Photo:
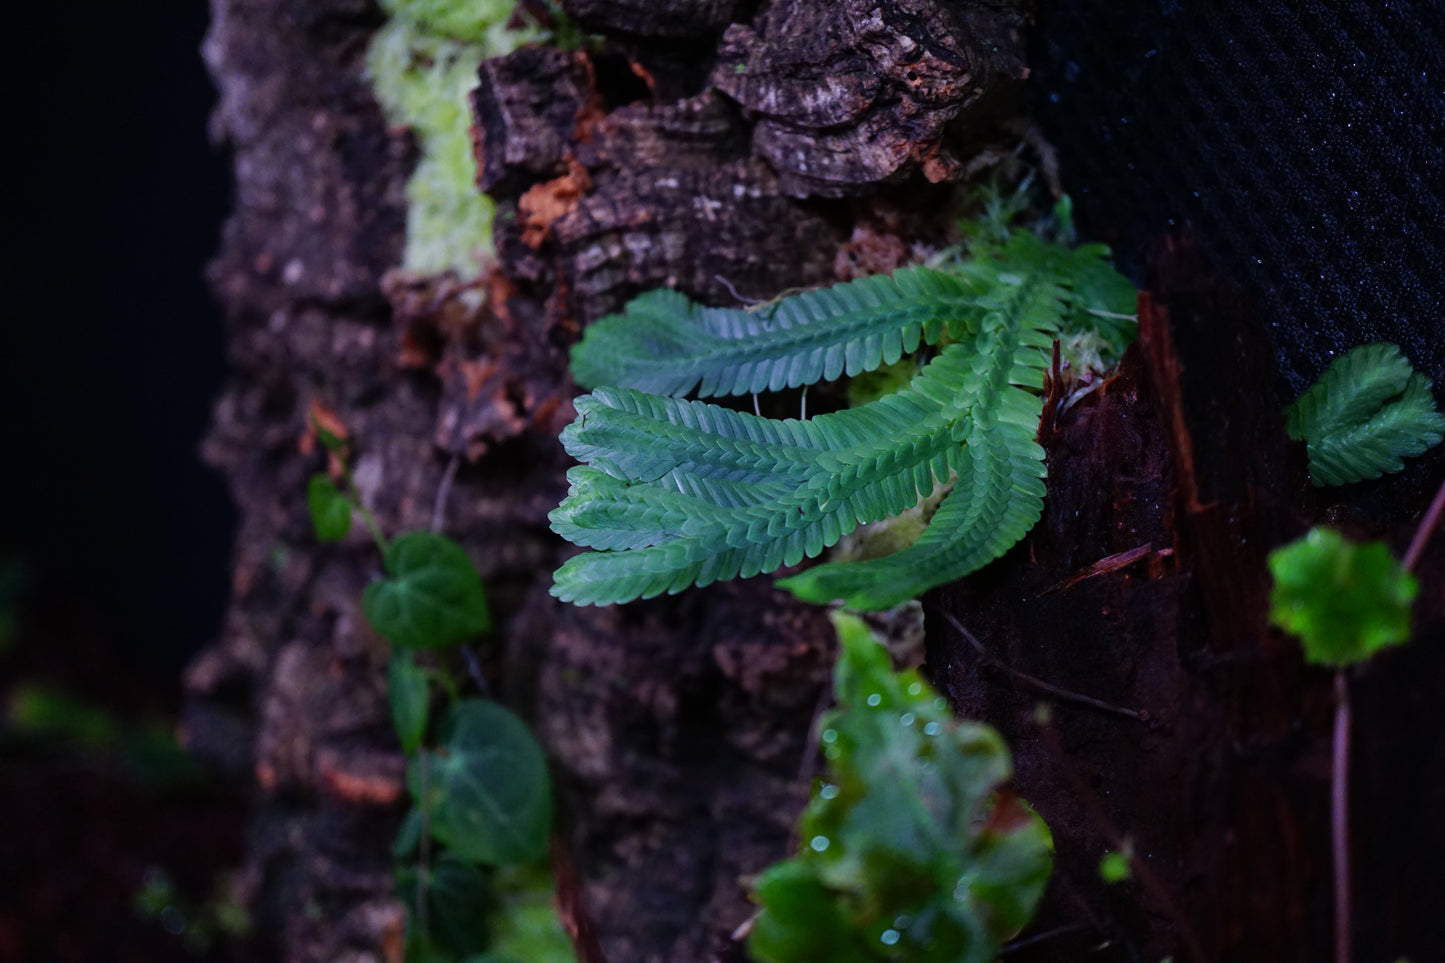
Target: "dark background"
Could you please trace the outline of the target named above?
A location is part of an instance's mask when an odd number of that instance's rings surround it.
[[[215,96],[199,56],[208,11],[201,1],[135,4],[24,4],[10,38],[35,49],[18,52],[29,75],[23,95],[9,97],[9,154],[21,167],[12,177],[11,241],[19,253],[0,371],[3,470],[0,479],[0,556],[24,568],[31,616],[87,621],[125,653],[125,659],[170,676],[216,632],[227,589],[226,560],[234,514],[219,480],[200,464],[196,450],[224,372],[220,313],[206,291],[203,274],[229,203],[228,159],[207,141],[206,121]]]
[[[182,666],[219,631],[226,596],[234,512],[222,484],[196,453],[224,374],[222,322],[203,279],[230,201],[228,158],[207,140],[207,121],[215,96],[199,54],[209,12],[203,0],[151,3],[24,4],[12,10],[6,33],[11,80],[6,98],[8,299],[0,364],[0,806],[0,963],[108,960],[148,962],[202,959],[187,943],[209,925],[199,921],[241,853],[248,795],[196,770],[174,739]],[[23,695],[42,691],[66,701],[53,719],[25,718]],[[171,886],[148,915],[135,905],[148,880]],[[252,952],[233,941],[226,954]]]

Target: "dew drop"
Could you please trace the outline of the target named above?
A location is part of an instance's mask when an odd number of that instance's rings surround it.
[[[963,902],[968,902],[972,894],[971,891],[972,877],[966,874],[959,878],[953,891],[953,897],[956,901]]]
[[[911,727],[916,719],[915,715],[911,712],[905,712],[900,717],[900,723],[906,727]]]
[[[890,928],[883,931],[880,937],[880,941],[885,945],[891,946],[897,944],[901,937],[901,933],[895,929]]]
[[[830,745],[836,742],[838,734],[836,730],[831,728],[823,731],[821,738],[824,743]]]
[[[926,735],[930,736],[934,736],[938,734],[941,728],[938,722],[930,721],[925,725],[923,730]]]
[[[910,695],[915,696],[921,695],[922,689],[922,684],[916,681],[909,685],[907,690]]]
[[[830,800],[836,798],[839,794],[839,789],[836,785],[826,784],[820,788],[819,793],[820,797],[826,800]]]
[[[935,698],[933,701],[934,708],[939,711],[945,711],[948,707],[947,700],[940,696]]]
[[[880,693],[873,693],[868,696],[866,700],[867,705],[871,707],[876,707],[880,705],[882,700]]]
[[[812,838],[809,845],[814,851],[820,853],[826,851],[830,844],[830,840],[826,836],[819,835]]]

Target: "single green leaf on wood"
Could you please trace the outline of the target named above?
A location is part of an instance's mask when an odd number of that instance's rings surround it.
[[[1101,859],[1099,865],[1099,873],[1101,878],[1105,883],[1114,884],[1126,881],[1131,877],[1130,857],[1126,852],[1112,851],[1105,854]]]
[[[821,737],[829,768],[800,822],[801,854],[762,873],[753,894],[763,908],[748,943],[754,958],[767,963],[813,963],[820,960],[917,963],[990,963],[1001,945],[1028,923],[1051,869],[1052,840],[1043,821],[1003,787],[1012,774],[1008,752],[997,733],[985,726],[955,720],[946,702],[914,672],[894,673],[887,652],[858,618],[836,613],[841,652],[834,679],[838,708],[823,719]]]
[[[350,500],[326,474],[318,473],[311,477],[308,484],[307,500],[311,519],[318,538],[324,542],[339,541],[349,533],[352,521],[353,507]]]
[[[395,651],[388,667],[388,694],[393,724],[404,753],[411,756],[419,748],[424,738],[427,725],[429,702],[428,671],[417,664],[410,652]]]
[[[1406,642],[1410,632],[1410,609],[1419,589],[1417,580],[1394,559],[1384,542],[1360,544],[1349,541],[1332,529],[1317,526],[1302,538],[1270,553],[1267,563],[1273,579],[1270,619],[1275,625],[1302,638],[1307,662],[1341,668],[1365,660],[1381,649]]]
[[[481,578],[464,550],[450,538],[426,532],[410,532],[397,537],[387,546],[384,559],[385,577],[367,587],[363,595],[363,612],[374,629],[396,645],[408,648],[430,648],[454,645],[471,639],[490,628],[490,617]]]
[[[396,874],[397,892],[408,905],[415,906],[418,886],[424,886],[426,907],[425,930],[419,929],[415,913],[408,921],[410,930],[406,958],[410,963],[421,961],[432,963],[459,959],[488,945],[493,936],[493,915],[496,899],[488,870],[468,862],[452,853],[444,853],[429,866],[410,865],[399,868]]]
[[[815,870],[802,859],[792,859],[772,865],[755,879],[752,898],[765,908],[749,933],[748,950],[753,959],[766,963],[823,960],[833,963],[871,963],[877,958],[862,941],[837,894],[820,881]]]
[[[1335,359],[1318,381],[1285,410],[1290,438],[1306,442],[1312,483],[1317,486],[1348,484],[1403,470],[1403,458],[1421,454],[1445,438],[1445,419],[1436,408],[1429,379],[1415,372],[1396,344],[1380,343],[1360,346]]]
[[[551,786],[544,753],[525,723],[497,703],[479,699],[462,700],[450,711],[441,729],[442,751],[422,750],[408,768],[408,784],[413,796],[428,811],[431,835],[462,859],[493,865],[506,865],[542,859],[547,850],[551,820]]]

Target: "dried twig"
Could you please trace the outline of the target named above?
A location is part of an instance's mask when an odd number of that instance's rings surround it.
[[[1012,677],[1029,688],[1063,701],[1086,706],[1100,711],[1146,723],[1151,721],[1147,711],[1126,708],[1059,687],[1007,665],[989,653],[978,639],[950,613],[942,612],[944,616],[971,646],[986,664]]]

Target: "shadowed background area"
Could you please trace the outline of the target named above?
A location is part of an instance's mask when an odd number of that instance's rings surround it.
[[[1217,269],[1247,287],[1265,314],[1289,389],[1296,394],[1313,381],[1332,356],[1363,342],[1393,341],[1438,384],[1445,380],[1445,304],[1439,293],[1445,258],[1445,9],[1438,0],[1400,0],[1390,3],[1281,0],[1220,4],[1188,0],[1132,0],[1103,4],[1081,0],[1042,2],[1031,57],[1036,116],[1059,153],[1084,233],[1115,246],[1117,257],[1141,279],[1147,245],[1188,225]]]
[[[196,450],[224,372],[220,316],[202,277],[230,201],[227,159],[207,142],[206,123],[215,95],[198,54],[208,15],[204,2],[154,4],[28,4],[16,9],[7,36],[26,47],[9,58],[25,75],[9,102],[8,248],[16,254],[0,369],[0,753],[0,961],[196,959],[197,906],[211,898],[218,870],[238,857],[245,796],[216,787],[178,747],[173,734],[180,670],[191,655],[215,636],[225,601],[234,513],[221,481],[200,463]],[[135,905],[149,893],[150,911]]]
[[[215,96],[198,55],[207,14],[203,4],[96,5],[64,10],[28,4],[13,37],[48,38],[27,97],[12,100],[20,172],[11,195],[12,238],[22,257],[13,285],[21,304],[12,304],[0,377],[6,469],[0,481],[0,547],[32,569],[35,591],[60,593],[71,615],[82,609],[144,661],[173,671],[215,631],[227,588],[225,568],[233,514],[219,478],[201,465],[195,451],[224,371],[219,315],[202,278],[229,201],[226,159],[206,142],[206,120]]]

